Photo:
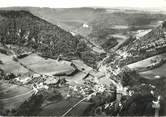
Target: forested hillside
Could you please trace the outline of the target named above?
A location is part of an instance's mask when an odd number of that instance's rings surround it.
[[[79,39],[71,35],[71,33],[65,31],[59,27],[50,23],[31,14],[30,12],[26,11],[0,11],[0,42],[7,44],[12,44],[17,45],[21,47],[27,47],[32,50],[39,53],[43,56],[54,58],[57,58],[60,54],[66,59],[82,58],[86,61],[90,63],[90,60],[85,60],[87,58],[83,56],[85,56],[90,54],[90,58],[93,62],[94,60],[94,52],[92,55],[91,49],[87,47],[85,43]]]

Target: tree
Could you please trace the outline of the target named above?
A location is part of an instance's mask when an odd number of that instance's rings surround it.
[[[13,73],[9,73],[5,75],[4,78],[6,80],[10,80],[16,78],[16,75]]]

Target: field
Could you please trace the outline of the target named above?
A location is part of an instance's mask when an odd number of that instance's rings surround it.
[[[166,64],[164,64],[157,68],[155,68],[151,70],[146,71],[146,67],[151,64],[151,60],[153,60],[157,58],[161,58],[161,59],[166,57],[166,53],[162,53],[164,54],[161,54],[145,59],[141,61],[138,61],[138,62],[127,65],[130,69],[134,69],[138,71],[140,71],[139,74],[144,77],[148,79],[153,79],[156,77],[154,76],[166,77]]]
[[[0,101],[3,105],[4,108],[9,109],[16,108],[22,103],[30,97],[33,93],[32,89],[31,89],[24,87],[12,84],[2,81],[0,81]]]
[[[154,56],[148,58],[134,63],[127,65],[130,69],[135,69],[144,68],[151,64],[151,60],[153,60],[157,58],[161,58],[161,59],[166,57],[166,53],[162,53],[164,54],[161,54]]]
[[[22,64],[26,66],[32,70],[38,73],[45,74],[70,74],[74,72],[75,70],[75,68],[70,65],[70,62],[65,61],[61,61],[59,62],[55,60],[51,59],[47,59],[47,60],[41,57],[36,54],[32,54],[24,58],[20,59],[19,60],[20,63],[13,61],[12,57],[7,55],[3,54],[0,53],[0,60],[2,60],[3,64],[0,64],[0,68],[5,71],[5,72],[10,73],[10,72],[16,74],[24,74],[29,73],[29,70],[25,68],[25,67],[20,64]]]
[[[166,77],[166,64],[163,64],[163,65],[159,67],[152,70],[147,71],[143,72],[140,72],[139,74],[144,77],[148,79],[155,79],[155,76],[165,77],[164,78]]]
[[[151,64],[151,60],[157,57],[158,56],[154,56],[149,58],[133,63],[128,65],[127,66],[131,69],[133,69],[137,70],[142,69],[146,67]]]
[[[69,74],[74,72],[75,71],[75,67],[74,69],[70,64],[70,62],[64,61],[58,61],[51,59],[47,58],[49,59],[45,59],[41,57],[36,54],[32,54],[24,58],[19,60],[19,61],[25,65],[29,68],[38,73],[45,74]]]
[[[14,61],[13,60],[11,56],[6,56],[8,55],[2,54],[0,52],[0,59],[3,63],[4,64],[0,64],[0,70],[1,68],[4,72],[8,73],[21,74],[19,73],[24,74],[25,74],[29,72],[29,71],[18,63]]]

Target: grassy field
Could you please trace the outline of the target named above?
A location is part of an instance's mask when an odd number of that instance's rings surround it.
[[[166,53],[162,53],[164,54],[161,54],[154,56],[148,58],[134,63],[127,65],[130,69],[137,69],[135,70],[139,69],[144,68],[151,64],[151,60],[154,60],[157,56],[157,58],[161,58],[161,59],[166,57]]]
[[[9,109],[16,108],[26,100],[33,94],[33,91],[31,89],[24,87],[16,85],[10,84],[6,82],[2,81],[0,81],[0,101],[3,105],[5,109]]]
[[[6,56],[8,55],[2,54],[0,52],[0,59],[3,63],[4,64],[0,64],[0,69],[4,70],[5,73],[9,73],[20,74],[25,74],[29,72],[29,71],[18,63],[14,61],[13,60],[11,56]]]
[[[140,72],[139,74],[144,77],[148,79],[153,79],[156,77],[154,76],[166,77],[166,64],[163,64],[163,65],[159,67],[152,70],[147,71],[143,72]]]
[[[146,68],[148,66],[152,64],[151,61],[152,60],[156,59],[156,57],[160,59],[164,58],[166,57],[166,53],[162,53],[164,54],[161,54],[145,59],[141,61],[138,61],[138,62],[127,65],[130,69],[134,69],[141,72],[138,73],[145,78],[150,79],[154,79],[156,75],[157,76],[166,77],[166,64],[164,64],[157,68],[155,68],[151,70],[146,71],[145,67]],[[144,70],[145,69],[145,72]]]
[[[45,74],[62,74],[64,73],[69,74],[75,71],[75,68],[70,65],[70,62],[65,61],[61,61],[59,62],[55,60],[51,59],[47,59],[47,60],[41,57],[36,54],[32,54],[28,56],[19,60],[22,64],[27,66],[29,68],[38,73]],[[6,72],[7,73],[12,73],[19,74],[24,74],[29,73],[29,70],[24,67],[17,62],[13,61],[12,57],[10,56],[5,55],[0,53],[0,59],[3,63],[4,64],[0,64],[0,68]]]
[[[25,65],[29,68],[36,72],[43,74],[66,74],[70,73],[69,74],[75,71],[75,68],[70,65],[70,62],[64,61],[57,61],[53,59],[45,59],[41,57],[36,54],[33,54],[29,55],[29,56],[19,60],[19,61]]]

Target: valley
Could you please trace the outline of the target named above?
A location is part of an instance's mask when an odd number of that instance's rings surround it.
[[[31,116],[134,116],[153,116],[155,113],[154,103],[161,105],[159,115],[166,115],[166,102],[165,87],[164,83],[166,82],[165,76],[166,36],[166,15],[139,11],[135,13],[118,10],[85,8],[69,9],[64,9],[34,8],[24,7],[26,8],[6,8],[0,10],[0,99],[0,115]]]

